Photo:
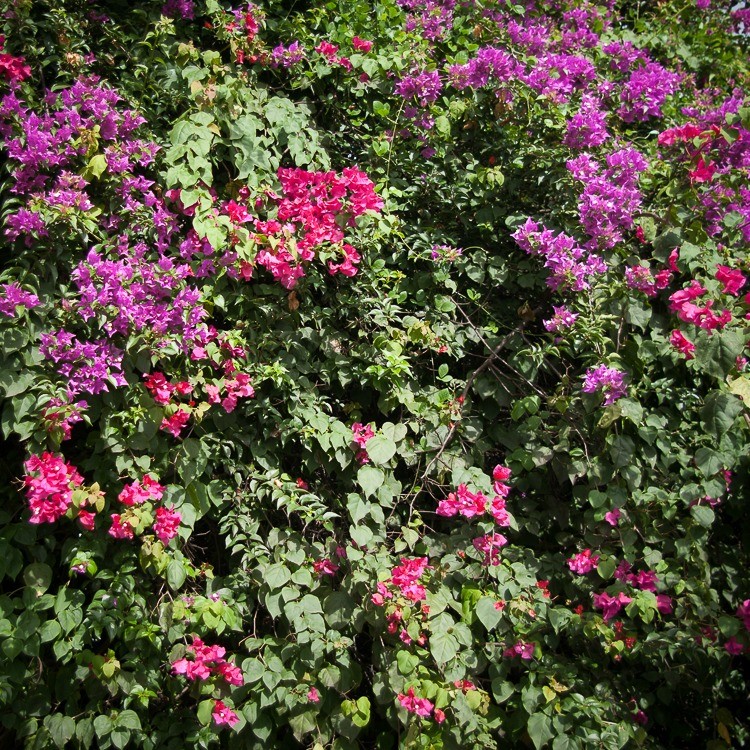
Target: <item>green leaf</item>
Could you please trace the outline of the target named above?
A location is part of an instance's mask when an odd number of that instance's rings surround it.
[[[141,730],[141,723],[138,715],[132,710],[128,709],[121,712],[118,716],[115,722],[117,726],[125,727],[132,730]]]
[[[597,571],[599,575],[603,580],[607,580],[612,577],[617,566],[616,560],[613,556],[609,558],[601,559],[597,567]]]
[[[535,713],[529,719],[527,726],[528,733],[537,750],[545,746],[554,735],[552,728],[552,722],[551,718],[542,713]]]
[[[375,464],[383,464],[390,460],[394,455],[396,451],[396,444],[390,439],[384,435],[376,435],[366,442],[366,450],[371,461]]]
[[[205,726],[209,725],[212,720],[212,715],[215,703],[215,701],[211,699],[207,699],[200,702],[197,709],[197,717],[199,722]]]
[[[326,621],[331,628],[338,630],[343,629],[350,621],[354,610],[355,604],[351,597],[346,593],[342,591],[338,591],[330,594],[326,597],[323,607]]]
[[[87,165],[81,174],[85,178],[99,178],[107,170],[107,160],[105,154],[97,154],[90,159]]]
[[[35,590],[38,596],[44,593],[49,587],[52,580],[53,572],[51,567],[44,563],[33,563],[26,567],[23,574],[23,578],[26,585]]]
[[[715,518],[715,514],[712,508],[707,505],[696,505],[691,508],[691,512],[696,521],[705,528],[710,528]]]
[[[109,716],[105,715],[99,715],[94,718],[93,726],[97,737],[101,739],[108,737],[112,729],[112,722]]]
[[[743,351],[745,344],[744,337],[740,332],[732,330],[727,330],[714,333],[696,341],[695,361],[703,371],[718,378],[723,379],[735,366],[736,359]]]
[[[113,746],[119,750],[122,750],[128,743],[130,739],[130,730],[124,727],[114,726],[110,735],[110,740]]]
[[[621,468],[627,466],[632,460],[635,450],[635,446],[634,442],[630,437],[623,435],[618,435],[612,441],[610,447],[610,455],[615,468]]]
[[[399,673],[404,676],[409,676],[417,667],[419,665],[420,659],[417,655],[405,650],[399,650],[397,653],[396,660]]]
[[[728,382],[728,386],[730,391],[742,400],[746,408],[750,408],[750,378],[746,375],[742,375]]]
[[[705,398],[704,405],[700,411],[701,423],[706,431],[713,434],[717,438],[721,438],[732,426],[736,418],[743,410],[743,404],[738,397],[719,391],[712,391]]]
[[[372,466],[365,465],[359,469],[357,479],[360,486],[362,487],[365,497],[372,496],[383,483],[385,478],[385,474],[382,470]],[[352,519],[355,523],[358,521]]]
[[[65,748],[67,744],[74,736],[76,728],[76,724],[73,718],[60,714],[53,714],[45,723],[55,745],[59,748]]]
[[[62,634],[62,626],[56,620],[49,620],[44,623],[39,630],[40,640],[43,644],[56,639]]]
[[[514,683],[497,678],[492,680],[491,687],[492,693],[497,703],[501,704],[510,698],[515,693],[515,688]]]
[[[176,560],[171,560],[167,567],[166,578],[169,587],[176,591],[182,586],[186,579],[186,572],[184,564],[180,561]]]
[[[353,493],[348,496],[347,508],[353,524],[358,524],[370,514],[371,504],[359,495]]]
[[[430,651],[438,665],[442,666],[455,657],[458,651],[458,642],[452,635],[446,632],[438,632],[432,634],[429,640]]]
[[[314,731],[317,727],[317,712],[313,710],[308,709],[298,713],[291,715],[288,720],[291,728],[296,739],[301,742],[304,736]]]
[[[266,568],[264,575],[264,580],[271,590],[276,590],[281,588],[287,584],[291,578],[291,574],[287,567],[281,563],[276,563]]]
[[[704,476],[709,477],[713,476],[719,472],[723,467],[723,462],[719,454],[710,448],[702,447],[695,452],[695,463]]]
[[[492,597],[482,597],[477,603],[474,611],[477,617],[482,623],[488,631],[493,629],[500,621],[502,617],[502,612],[495,608],[496,599]]]

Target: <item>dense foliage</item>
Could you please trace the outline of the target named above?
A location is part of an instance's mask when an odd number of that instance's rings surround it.
[[[334,0],[319,3],[270,1],[233,8],[218,0],[119,1],[15,0],[4,4],[0,49],[1,227],[4,238],[0,284],[3,503],[0,517],[0,745],[32,748],[500,748],[738,747],[750,743],[749,410],[750,100],[746,97],[749,9],[733,0],[602,0]]]

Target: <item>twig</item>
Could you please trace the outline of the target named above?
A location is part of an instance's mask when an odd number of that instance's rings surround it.
[[[499,343],[492,349],[490,354],[478,368],[472,372],[467,381],[458,403],[463,404],[474,382],[479,376],[483,372],[489,367],[508,343],[510,339],[525,328],[526,322],[522,321],[518,326],[501,339]],[[433,465],[439,460],[441,456],[448,446],[456,432],[458,425],[461,420],[460,416],[453,421],[447,434],[435,455],[428,464],[420,479],[420,482],[424,481]],[[461,314],[476,331],[476,327],[457,303],[457,308]]]

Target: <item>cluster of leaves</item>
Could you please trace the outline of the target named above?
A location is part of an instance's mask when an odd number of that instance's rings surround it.
[[[750,495],[750,376],[747,372],[750,301],[750,102],[746,100],[749,9],[737,1],[639,2],[384,0],[292,4],[271,0],[233,8],[217,0],[140,3],[18,0],[3,14],[0,56],[0,218],[5,239],[0,277],[3,507],[0,518],[0,744],[33,748],[289,748],[703,747],[719,750],[749,742],[750,534],[743,499]]]

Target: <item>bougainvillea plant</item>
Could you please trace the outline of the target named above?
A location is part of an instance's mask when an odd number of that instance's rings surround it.
[[[703,748],[721,750],[750,744],[750,528],[746,506],[750,491],[750,100],[747,95],[750,10],[744,1],[364,0],[323,2],[11,0],[0,10],[0,377],[3,495],[0,529],[0,747],[51,748],[425,748]]]

